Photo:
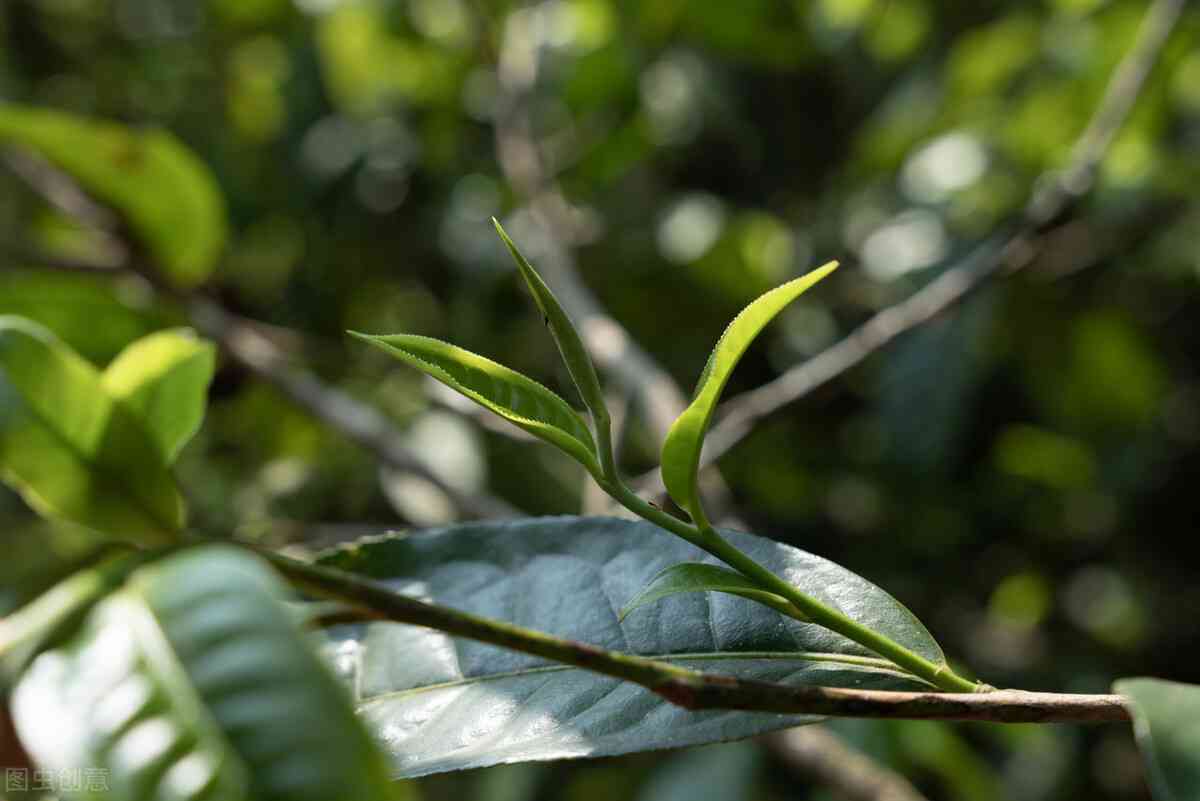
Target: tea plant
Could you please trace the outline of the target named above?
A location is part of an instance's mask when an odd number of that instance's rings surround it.
[[[128,799],[357,799],[403,797],[409,788],[393,778],[524,760],[603,755],[740,738],[833,715],[993,720],[1003,722],[1133,720],[1159,798],[1192,798],[1200,789],[1200,688],[1153,679],[1117,681],[1114,695],[1091,696],[996,690],[951,665],[930,633],[897,599],[850,571],[804,551],[712,526],[698,484],[702,447],[722,390],[754,337],[786,306],[837,268],[833,261],[756,299],[729,324],[705,365],[691,400],[661,446],[662,478],[682,517],[640,498],[619,472],[604,391],[582,339],[550,289],[496,222],[587,410],[587,419],[559,394],[507,367],[447,343],[407,334],[353,334],[576,459],[604,491],[638,518],[564,517],[457,525],[417,535],[377,535],[301,562],[251,543],[190,531],[170,466],[199,425],[215,362],[213,346],[186,330],[166,330],[136,342],[101,371],[42,326],[22,317],[0,317],[0,475],[54,526],[10,547],[30,563],[21,580],[4,589],[5,616],[0,622],[0,680],[24,748],[45,771],[102,770],[106,786],[56,787],[65,797]],[[192,210],[183,244],[169,235],[177,224],[142,193],[165,192],[201,167],[167,134],[144,135],[42,111],[0,107],[0,140],[36,150],[122,214],[141,240],[163,292],[186,292],[204,280],[212,259],[180,257],[221,237],[220,199],[205,178],[180,195]],[[120,170],[77,157],[80,152],[108,153]]]

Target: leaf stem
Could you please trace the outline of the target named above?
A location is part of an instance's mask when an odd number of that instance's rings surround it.
[[[603,479],[601,482],[602,486],[614,482],[619,483],[620,479],[615,458],[611,429],[611,419],[607,409],[602,408],[598,410],[592,410],[592,417],[594,425],[598,451]]]
[[[948,665],[934,663],[894,640],[858,622],[841,612],[804,593],[754,560],[728,542],[710,525],[699,526],[682,521],[651,505],[622,483],[606,483],[603,488],[630,511],[698,546],[769,590],[785,598],[811,621],[843,636],[888,659],[901,668],[946,691],[959,693],[986,691],[989,687],[958,676]]]
[[[337,600],[368,618],[421,626],[515,650],[631,682],[647,688],[672,703],[690,709],[729,709],[778,713],[868,718],[972,720],[1013,723],[1042,722],[1117,722],[1130,720],[1126,703],[1120,695],[1088,695],[1041,693],[1006,690],[980,694],[866,690],[811,686],[794,686],[708,674],[649,658],[609,650],[436,605],[397,593],[385,584],[353,574],[295,560],[248,543],[237,543],[268,559],[295,585],[318,597]]]

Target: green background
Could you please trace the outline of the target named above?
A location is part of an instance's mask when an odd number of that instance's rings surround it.
[[[580,279],[688,393],[726,322],[756,295],[833,257],[845,266],[781,315],[743,360],[726,395],[760,385],[823,348],[1005,230],[1043,172],[1063,163],[1136,31],[1146,4],[1116,0],[957,3],[949,0],[822,0],[813,3],[566,0],[526,5],[465,0],[8,0],[0,5],[0,100],[170,129],[212,170],[229,206],[229,240],[206,292],[265,328],[323,378],[387,412],[437,473],[466,493],[485,489],[531,515],[600,510],[579,469],[560,453],[478,426],[420,377],[342,335],[343,330],[431,335],[491,357],[567,393],[556,349],[488,219],[496,214],[536,266],[551,242],[498,157],[497,127],[514,95],[528,107],[531,136],[574,211],[569,243]],[[1200,53],[1194,46],[1200,15],[1188,10],[1078,214],[1041,240],[1035,261],[812,396],[770,417],[719,463],[733,500],[723,508],[751,530],[829,557],[893,592],[926,622],[949,652],[995,686],[1103,693],[1113,678],[1137,673],[1200,682],[1193,511],[1200,438],[1200,248]],[[182,454],[178,473],[198,529],[320,545],[352,534],[450,521],[455,511],[434,489],[381,469],[370,455],[304,415],[247,370],[222,359],[203,430]],[[848,722],[834,728],[908,777],[933,799],[1147,798],[1128,728]],[[751,743],[696,752],[509,767],[420,780],[426,799],[821,799],[834,797]],[[136,277],[47,273],[6,255],[0,273],[0,310],[39,319],[100,366],[139,335],[185,320]],[[114,240],[77,225],[8,170],[0,171],[0,244],[103,262],[116,255]],[[623,428],[623,464],[633,474],[654,466],[659,442],[635,407]],[[16,495],[1,491],[0,527],[14,531],[32,520]]]

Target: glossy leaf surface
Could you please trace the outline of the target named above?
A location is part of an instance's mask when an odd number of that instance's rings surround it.
[[[560,448],[595,473],[598,469],[595,444],[587,425],[565,400],[539,383],[509,368],[458,347],[430,338],[413,335],[396,335],[376,336],[350,332],[355,336],[377,347],[443,383],[532,434]]]
[[[857,645],[816,625],[799,622],[743,598],[717,593],[690,593],[671,596],[620,621],[617,611],[663,568],[681,561],[714,563],[699,550],[645,522],[608,518],[562,517],[500,523],[471,524],[412,535],[376,538],[325,554],[322,563],[382,579],[401,592],[453,607],[616,650],[648,655],[710,672],[786,683],[888,688],[916,686]],[[410,775],[520,761],[607,755],[736,739],[809,721],[801,716],[714,711],[689,712],[638,686],[533,657],[411,626],[374,623],[332,629],[331,657],[354,689],[360,710],[384,738],[398,772]],[[873,584],[819,557],[758,537],[728,531],[730,541],[804,590],[937,662],[945,660],[936,642],[909,611]]]
[[[174,799],[185,801],[352,801],[396,798],[377,747],[354,715],[348,699],[279,601],[287,596],[279,579],[255,558],[222,546],[186,552],[136,572],[123,588],[95,607],[75,637],[37,658],[12,695],[12,710],[23,741],[41,766],[60,775],[87,767],[100,772],[108,788],[71,797],[115,801]]]
[[[133,412],[110,398],[97,370],[40,326],[20,318],[0,317],[0,473],[41,515],[73,522],[121,538],[148,543],[170,542],[184,522],[184,504],[156,444]]]
[[[837,262],[831,262],[761,296],[745,308],[728,326],[713,350],[697,384],[693,400],[671,427],[662,448],[661,461],[664,484],[674,500],[697,520],[705,519],[696,492],[698,466],[705,435],[722,391],[739,360],[761,330],[785,307],[837,267]]]

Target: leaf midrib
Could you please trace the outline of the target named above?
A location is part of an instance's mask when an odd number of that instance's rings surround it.
[[[805,662],[832,663],[853,670],[874,673],[882,673],[921,683],[919,678],[905,672],[887,660],[872,657],[811,652],[740,651],[736,652],[706,652],[662,654],[638,654],[643,658],[670,663],[688,661],[721,661],[726,660],[767,661],[771,660]],[[436,691],[513,678],[549,673],[583,670],[573,665],[555,665],[543,665],[517,670],[474,676],[379,694],[356,702],[356,708],[361,712],[366,706],[382,701],[399,699]]]

